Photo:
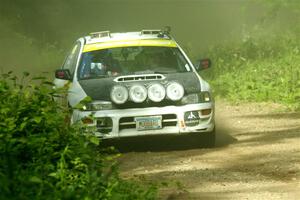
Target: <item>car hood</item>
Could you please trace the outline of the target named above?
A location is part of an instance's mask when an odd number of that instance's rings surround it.
[[[133,84],[137,84],[148,85],[152,83],[160,83],[165,85],[171,82],[175,81],[179,83],[183,86],[185,91],[185,95],[193,93],[200,92],[201,91],[200,82],[198,76],[193,72],[183,72],[179,73],[163,74],[165,78],[161,80],[148,80],[134,81],[118,82],[114,81],[119,77],[111,77],[95,79],[90,79],[80,80],[79,83],[87,95],[91,97],[93,100],[97,100],[110,101],[110,94],[111,90],[114,85],[123,85],[128,88]]]

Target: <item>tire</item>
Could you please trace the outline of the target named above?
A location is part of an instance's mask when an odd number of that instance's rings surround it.
[[[215,147],[216,139],[216,130],[214,127],[213,131],[205,133],[202,135],[200,136],[204,136],[202,138],[203,142],[203,146],[207,148],[211,148]]]

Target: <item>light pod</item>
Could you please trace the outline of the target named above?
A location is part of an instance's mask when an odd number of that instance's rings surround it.
[[[166,91],[163,85],[162,85],[158,83],[155,83],[151,85],[150,86],[148,89],[148,96],[151,101],[156,102],[160,102],[164,99],[166,95]]]
[[[168,98],[173,101],[177,101],[181,99],[184,95],[184,89],[182,85],[176,82],[171,82],[167,87],[166,91],[167,95]]]
[[[128,99],[128,91],[126,87],[121,85],[117,85],[113,87],[111,91],[111,99],[114,103],[119,104],[124,104]]]
[[[141,103],[145,101],[147,97],[147,89],[142,85],[132,85],[130,88],[129,92],[129,96],[132,101],[136,103]]]

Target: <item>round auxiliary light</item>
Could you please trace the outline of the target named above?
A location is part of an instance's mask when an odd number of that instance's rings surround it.
[[[111,91],[111,99],[114,103],[118,104],[122,104],[126,102],[128,99],[128,91],[126,87],[125,86],[117,85],[113,87]]]
[[[148,89],[148,95],[149,99],[153,101],[154,102],[158,102],[162,101],[165,97],[166,93],[164,86],[158,83],[155,83],[151,85],[150,86]]]
[[[181,99],[184,95],[184,89],[182,85],[176,82],[173,82],[168,85],[166,91],[167,89],[167,97],[172,100],[175,101],[177,101]]]
[[[136,103],[141,103],[146,100],[147,96],[147,89],[142,85],[135,85],[131,86],[131,87],[129,91],[129,95],[131,100]]]

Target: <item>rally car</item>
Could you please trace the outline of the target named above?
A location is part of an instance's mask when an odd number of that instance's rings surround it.
[[[61,69],[56,70],[54,83],[56,88],[68,86],[67,102],[72,109],[71,123],[80,121],[88,126],[95,127],[95,135],[104,138],[116,138],[151,135],[186,134],[202,135],[209,147],[215,144],[215,136],[214,103],[211,91],[210,85],[202,79],[198,72],[203,69],[210,68],[210,59],[202,59],[194,66],[182,49],[170,34],[170,29],[166,30],[144,30],[136,32],[114,33],[107,31],[95,32],[78,39],[67,57]]]

